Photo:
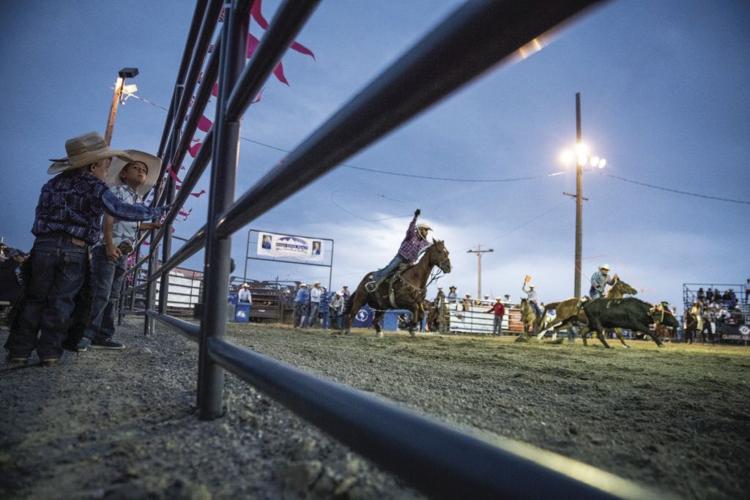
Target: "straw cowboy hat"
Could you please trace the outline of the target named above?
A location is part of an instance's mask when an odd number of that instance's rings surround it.
[[[109,185],[121,185],[120,172],[128,163],[136,161],[145,164],[148,170],[144,184],[140,186],[136,190],[139,196],[144,197],[155,184],[161,170],[161,159],[153,155],[137,150],[125,150],[125,153],[131,158],[128,162],[117,157],[113,158],[105,182]]]
[[[416,225],[416,227],[418,230],[422,230],[429,231],[433,229],[427,224],[427,223],[421,222]]]
[[[610,270],[610,266],[607,264],[603,264],[599,266],[599,267],[600,270],[604,270],[608,271]]]
[[[124,151],[110,149],[99,133],[91,132],[86,134],[66,140],[65,146],[67,157],[59,159],[50,159],[53,163],[48,169],[48,174],[53,175],[70,170],[77,169],[97,162],[104,159],[116,157],[127,161],[131,160],[130,156]]]

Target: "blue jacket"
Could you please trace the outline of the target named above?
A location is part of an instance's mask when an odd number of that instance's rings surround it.
[[[298,290],[294,300],[295,303],[300,303],[305,304],[309,303],[310,299],[310,294],[306,287],[303,287]]]

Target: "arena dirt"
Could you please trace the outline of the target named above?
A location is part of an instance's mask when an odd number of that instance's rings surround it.
[[[367,332],[335,337],[323,331],[231,325],[229,339],[304,369],[379,395],[461,427],[522,440],[684,498],[747,498],[750,491],[750,378],[750,347],[670,345],[660,350],[650,343],[633,341],[631,350],[574,344],[514,344],[511,338],[446,337],[391,335],[379,340]],[[159,324],[158,334],[144,339],[139,319],[124,324],[119,338],[128,344],[126,351],[99,351],[65,356],[63,365],[53,368],[33,367],[9,370],[3,360],[0,369],[0,498],[188,498],[412,498],[420,496],[403,482],[372,465],[231,375],[227,375],[226,417],[207,423],[195,418],[196,345]]]

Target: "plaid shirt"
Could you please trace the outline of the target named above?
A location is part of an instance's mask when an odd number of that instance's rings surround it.
[[[412,220],[406,232],[406,236],[400,246],[398,254],[406,260],[407,262],[412,263],[416,261],[421,251],[430,245],[428,241],[420,237],[416,228],[416,223],[417,217],[415,216]]]
[[[164,210],[159,208],[153,209],[140,205],[129,205],[122,202],[112,193],[104,182],[82,169],[77,169],[61,173],[50,180],[43,186],[36,209],[36,214],[32,232],[36,237],[55,232],[64,232],[72,236],[83,240],[90,245],[96,244],[100,237],[102,226],[101,218],[105,210],[116,218],[127,220],[145,220],[160,216]]]
[[[129,242],[132,246],[137,241],[139,223],[116,219],[113,228],[112,237],[114,246],[116,246],[125,241]],[[141,202],[140,196],[131,188],[126,185],[122,184],[110,187],[110,191],[120,200],[125,203],[133,205]]]

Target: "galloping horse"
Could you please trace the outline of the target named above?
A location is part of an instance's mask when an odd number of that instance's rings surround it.
[[[558,330],[566,326],[576,323],[587,325],[587,320],[582,309],[582,303],[588,299],[571,298],[559,302],[547,304],[539,319],[538,326],[540,330],[537,337],[540,341],[549,330],[553,330],[553,341],[557,336]],[[621,298],[625,295],[633,295],[637,294],[637,290],[617,277],[616,283],[610,288],[607,294],[607,299]],[[550,310],[555,310],[556,314],[554,322],[549,324],[545,324],[546,313]],[[623,344],[627,347],[622,336],[620,329],[615,329],[615,333]],[[585,327],[582,336],[585,345],[588,332]]]
[[[427,282],[432,270],[436,265],[443,273],[450,273],[451,265],[448,252],[443,241],[433,239],[433,243],[424,253],[416,264],[390,278],[385,280],[372,292],[367,291],[365,284],[373,280],[370,272],[362,279],[355,292],[346,304],[344,333],[349,333],[351,323],[360,308],[366,304],[376,310],[373,322],[377,335],[382,337],[381,322],[385,310],[392,309],[406,309],[412,311],[412,319],[408,327],[410,335],[415,336],[414,330],[421,322],[424,311],[423,304],[425,299]]]
[[[536,311],[527,298],[522,298],[520,306],[521,310],[521,318],[523,326],[523,333],[517,337],[516,342],[524,342],[528,340],[529,336],[535,332],[537,320]]]

